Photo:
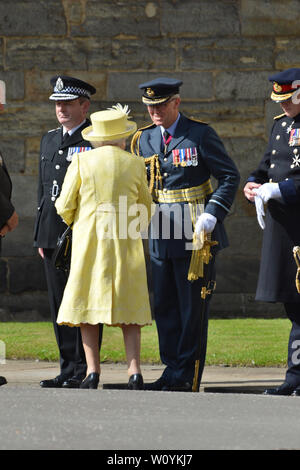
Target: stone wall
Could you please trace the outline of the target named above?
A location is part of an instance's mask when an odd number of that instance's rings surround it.
[[[226,221],[231,246],[219,256],[217,288],[212,304],[212,314],[222,316],[250,316],[281,315],[281,307],[256,303],[254,297],[260,254],[261,232],[257,224],[253,207],[245,201],[242,191],[244,181],[263,155],[273,116],[280,113],[279,106],[269,101],[270,89],[268,77],[272,72],[299,65],[300,41],[298,22],[299,0],[170,0],[147,1],[143,0],[16,0],[12,2],[0,0],[0,78],[7,82],[7,104],[5,112],[0,115],[1,127],[1,147],[14,183],[13,199],[20,218],[19,228],[4,239],[2,258],[0,262],[0,286],[1,298],[0,319],[28,319],[48,318],[49,313],[45,281],[42,263],[32,246],[32,236],[36,205],[37,174],[40,136],[45,132],[57,126],[53,104],[48,99],[50,93],[49,78],[56,74],[70,74],[91,82],[97,89],[91,111],[103,109],[117,102],[128,103],[139,125],[149,121],[145,107],[141,104],[138,84],[156,76],[168,75],[183,79],[182,94],[182,112],[210,123],[218,131],[241,173],[241,185],[231,214]]]

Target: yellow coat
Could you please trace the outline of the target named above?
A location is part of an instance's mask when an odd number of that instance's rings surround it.
[[[112,325],[125,324],[151,324],[151,316],[147,283],[145,262],[142,239],[139,229],[141,223],[143,229],[147,229],[150,220],[152,198],[147,186],[145,165],[143,159],[122,150],[118,147],[109,145],[74,155],[65,177],[61,193],[55,204],[58,213],[68,225],[74,221],[71,266],[70,273],[57,319],[58,324],[80,325],[82,323],[96,324],[101,323]],[[136,211],[136,203],[141,204],[140,217]]]

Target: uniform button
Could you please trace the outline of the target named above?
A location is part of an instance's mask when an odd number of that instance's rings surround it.
[[[292,164],[291,163],[290,168],[294,168],[294,164]]]
[[[165,177],[169,176],[167,175],[169,174],[165,172],[163,175]]]
[[[290,179],[288,178],[284,179],[287,181]]]
[[[294,154],[297,154],[298,153],[298,149],[296,147],[293,151]]]
[[[165,188],[163,190],[164,193],[167,193],[168,190]]]
[[[276,150],[274,148],[272,151],[273,156],[275,153],[276,155]]]
[[[272,168],[276,167],[275,166],[275,164],[273,163],[269,166]]]
[[[276,140],[279,140],[280,139],[280,135],[277,135],[276,138]]]
[[[57,181],[55,180],[53,180],[53,184],[57,184]]]
[[[281,123],[282,127],[285,127],[287,123],[284,121],[283,123],[282,121],[282,125]]]
[[[60,165],[56,165],[55,167],[58,171],[60,169]]]
[[[55,201],[55,197],[53,195],[51,198],[52,201]]]
[[[274,181],[271,179],[269,179],[270,184],[272,182]]]
[[[63,154],[63,150],[59,150],[58,152],[60,156],[61,155]]]
[[[168,160],[165,156],[164,159],[165,162]]]

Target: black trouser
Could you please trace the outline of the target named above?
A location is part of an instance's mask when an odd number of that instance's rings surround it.
[[[58,325],[56,322],[65,287],[67,282],[67,275],[62,271],[56,269],[51,260],[54,249],[44,249],[44,262],[50,307],[51,315],[55,334],[60,356],[60,363],[61,375],[63,379],[69,378],[74,376],[84,378],[86,374],[86,360],[81,337],[81,332],[79,327],[70,327],[66,325]],[[99,324],[99,350],[101,346],[103,325]]]
[[[285,303],[284,305],[286,313],[292,324],[289,338],[288,349],[288,369],[286,373],[286,381],[290,384],[296,387],[300,385],[300,303]]]
[[[206,353],[210,294],[204,300],[201,296],[202,287],[208,285],[210,281],[215,280],[214,258],[205,269],[205,277],[192,282],[187,279],[190,262],[190,258],[178,258],[160,259],[151,257],[154,298],[154,315],[158,332],[161,361],[167,366],[163,374],[164,379],[169,385],[174,386],[187,382],[191,384],[196,381],[195,391],[198,391],[205,362]],[[195,364],[197,373],[195,377]]]

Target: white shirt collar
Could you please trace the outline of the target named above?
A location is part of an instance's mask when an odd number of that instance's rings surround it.
[[[81,122],[78,126],[75,127],[70,130],[67,130],[63,125],[63,134],[64,136],[67,131],[70,136],[79,128],[86,122],[86,118],[85,120]]]

